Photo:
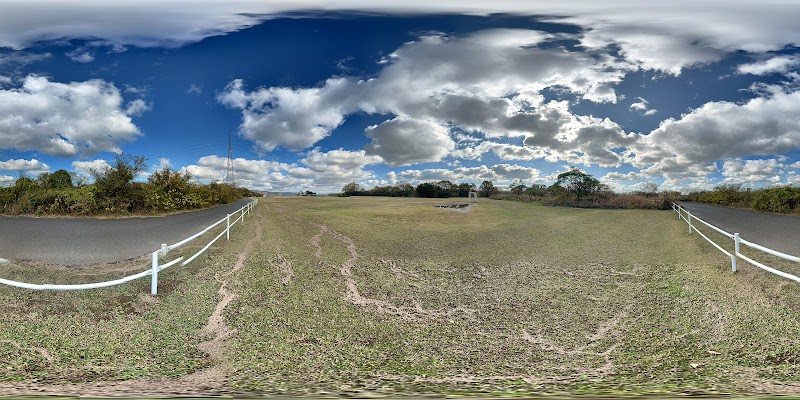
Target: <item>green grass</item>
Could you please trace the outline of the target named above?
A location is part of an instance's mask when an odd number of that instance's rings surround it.
[[[484,200],[466,213],[431,207],[455,200],[368,198],[263,198],[254,216],[224,245],[184,269],[166,270],[158,304],[143,302],[138,295],[147,292],[148,280],[112,289],[75,293],[39,293],[0,288],[0,380],[82,381],[157,376],[176,377],[211,365],[208,356],[194,348],[203,338],[198,333],[218,299],[214,275],[228,272],[258,223],[265,233],[240,271],[229,277],[228,290],[239,296],[224,311],[226,322],[236,332],[226,339],[226,390],[294,394],[425,393],[479,395],[517,395],[540,393],[608,395],[619,394],[755,393],[798,390],[800,378],[800,300],[800,286],[741,263],[739,272],[732,275],[728,259],[696,235],[691,236],[671,211],[550,208],[536,204]],[[27,272],[5,266],[2,276],[69,280],[65,271]],[[32,347],[41,347],[57,357],[55,369]],[[3,338],[16,340],[20,347],[2,343]],[[795,268],[772,260],[770,265]],[[95,371],[86,365],[103,365]]]

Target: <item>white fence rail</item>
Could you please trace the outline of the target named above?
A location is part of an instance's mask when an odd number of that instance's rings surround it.
[[[171,245],[162,244],[161,248],[151,253],[151,268],[141,272],[115,280],[85,284],[33,284],[4,279],[0,278],[0,284],[21,288],[35,290],[82,290],[114,286],[151,275],[151,294],[157,295],[158,273],[163,270],[180,262],[185,266],[204,252],[222,236],[226,234],[226,239],[230,240],[230,228],[240,221],[244,222],[245,215],[250,215],[254,206],[259,202],[257,197],[249,203],[238,210],[188,238]],[[222,223],[226,223],[226,228],[199,251],[187,259],[180,257],[163,264],[159,264],[159,256],[165,257],[171,251],[196,239]]]
[[[789,255],[748,241],[740,238],[739,233],[729,233],[693,215],[687,210],[675,203],[672,203],[672,208],[678,214],[678,219],[682,219],[688,224],[689,230],[689,234],[696,232],[702,237],[723,253],[731,258],[731,268],[734,273],[737,269],[737,259],[740,258],[759,268],[763,269],[769,272],[800,283],[800,277],[774,269],[741,254],[740,249],[742,244],[752,248],[786,260],[800,263],[800,257]],[[724,236],[734,241],[734,252],[732,253],[724,249],[718,244],[713,241],[700,231],[692,224],[698,222],[710,228]]]

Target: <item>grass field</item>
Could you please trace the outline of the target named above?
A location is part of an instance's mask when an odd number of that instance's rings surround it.
[[[742,264],[738,273],[730,273],[729,260],[695,235],[669,211],[569,209],[506,201],[483,201],[466,212],[431,207],[446,200],[371,198],[271,198],[262,200],[251,218],[232,232],[231,239],[187,267],[164,271],[157,301],[148,296],[149,279],[115,288],[76,293],[24,291],[0,286],[0,394],[83,393],[175,394],[255,391],[282,394],[434,393],[439,394],[521,395],[533,393],[610,394],[715,393],[800,393],[800,286]],[[111,274],[91,267],[75,271],[35,265],[0,265],[1,277],[39,282],[95,281],[124,275],[126,270],[146,268],[146,259],[113,266]]]

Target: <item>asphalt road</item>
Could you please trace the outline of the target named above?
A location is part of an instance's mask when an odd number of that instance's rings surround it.
[[[743,239],[779,251],[793,255],[800,256],[800,216],[763,213],[748,210],[697,203],[681,202],[683,207],[694,215],[711,224],[732,234],[738,232]],[[702,231],[707,232],[708,228]],[[727,248],[732,246],[722,246]]]
[[[243,199],[238,202],[208,209],[160,217],[150,217],[114,219],[0,217],[0,258],[12,260],[32,260],[64,265],[82,265],[125,260],[145,255],[159,248],[162,243],[173,244],[196,233],[247,204],[251,200]]]

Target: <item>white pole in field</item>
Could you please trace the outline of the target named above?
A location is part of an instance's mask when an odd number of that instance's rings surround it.
[[[158,269],[158,249],[151,254],[152,260],[152,269],[151,292],[152,295],[157,295]]]
[[[244,219],[245,211],[243,207],[241,210],[241,215],[242,223],[244,223]]]
[[[689,234],[692,234],[692,227],[691,218],[691,214],[687,209],[687,219],[689,227]]]
[[[227,224],[226,235],[226,239],[229,240],[230,238],[230,215],[232,214],[227,214]]]
[[[735,252],[732,258],[732,272],[736,272],[737,270],[736,261],[736,257],[740,252],[740,238],[739,233],[734,233],[735,248]]]

